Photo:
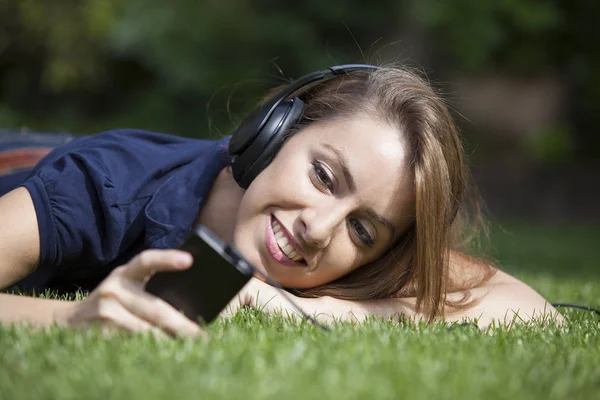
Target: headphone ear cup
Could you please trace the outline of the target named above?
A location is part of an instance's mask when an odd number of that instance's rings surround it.
[[[229,142],[229,147],[228,151],[231,156],[235,156],[243,152],[253,141],[261,130],[261,126],[265,125],[268,119],[268,113],[274,106],[273,101],[266,104],[261,105],[256,108],[249,114],[245,118],[233,134]]]
[[[234,160],[232,164],[232,169],[233,175],[239,185],[244,189],[248,188],[251,182],[269,165],[280,149],[283,144],[285,137],[285,133],[299,121],[302,116],[304,109],[304,102],[298,98],[293,98],[284,101],[277,106],[260,131],[250,143],[247,143],[246,147]]]

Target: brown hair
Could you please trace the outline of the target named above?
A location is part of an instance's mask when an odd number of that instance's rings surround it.
[[[445,103],[430,85],[417,74],[404,68],[386,67],[370,72],[354,72],[318,85],[302,94],[306,107],[302,120],[289,134],[294,134],[308,124],[324,122],[363,113],[374,117],[396,128],[406,139],[410,149],[410,165],[414,175],[415,205],[413,222],[392,249],[377,261],[359,268],[333,282],[309,289],[293,290],[299,295],[312,297],[327,296],[351,300],[359,300],[398,297],[416,297],[416,310],[430,320],[443,314],[445,306],[463,308],[470,305],[467,292],[461,301],[449,302],[445,295],[451,291],[466,290],[481,284],[494,273],[487,264],[461,252],[472,236],[465,233],[476,232],[477,223],[482,221],[478,202],[471,184],[469,172],[464,160],[462,144],[454,121]],[[484,272],[474,281],[451,279],[451,271],[465,261],[482,268]]]

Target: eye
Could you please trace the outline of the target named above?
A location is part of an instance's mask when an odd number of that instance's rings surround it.
[[[368,231],[360,221],[354,218],[350,218],[350,224],[355,233],[362,242],[369,247],[373,247],[374,241]]]
[[[317,161],[312,161],[313,171],[313,175],[319,186],[333,192],[333,184],[332,179],[329,174],[326,167],[324,167],[321,163]]]

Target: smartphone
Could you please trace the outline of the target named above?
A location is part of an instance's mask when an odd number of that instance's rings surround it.
[[[188,270],[171,272],[171,271],[155,273],[147,283],[146,290],[151,293],[161,298],[186,315],[190,319],[206,325],[212,322],[252,277],[254,269],[230,243],[225,243],[207,228],[202,225],[197,225],[178,248],[192,254],[194,260],[193,264]]]

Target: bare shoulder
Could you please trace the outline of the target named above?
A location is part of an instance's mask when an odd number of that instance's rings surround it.
[[[37,218],[32,198],[27,189],[20,187],[0,197],[0,232],[0,288],[7,287],[33,272],[39,264],[40,250],[40,241]]]
[[[456,321],[468,318],[478,319],[480,326],[487,326],[494,320],[508,325],[513,321],[527,321],[533,318],[537,319],[542,318],[554,319],[558,322],[562,322],[562,318],[551,305],[548,301],[527,284],[499,269],[476,259],[469,261],[469,257],[461,258],[461,265],[453,268],[456,274],[461,271],[466,275],[461,282],[480,280],[479,285],[451,290],[447,295],[448,300],[457,302],[464,299],[471,303],[469,307],[446,310],[446,321]]]

